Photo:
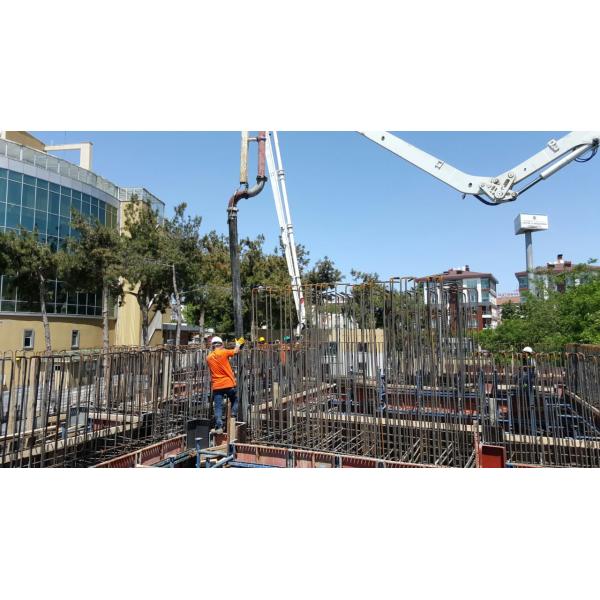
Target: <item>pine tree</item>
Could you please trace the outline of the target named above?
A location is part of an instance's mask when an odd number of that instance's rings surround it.
[[[193,297],[194,289],[200,282],[202,253],[201,248],[200,227],[203,219],[199,216],[193,217],[185,214],[187,205],[183,203],[175,207],[174,216],[170,219],[165,220],[164,231],[164,244],[163,259],[170,266],[172,274],[172,290],[176,323],[175,345],[180,346],[181,328],[183,316],[182,311],[182,297]]]
[[[72,219],[71,228],[77,231],[77,236],[69,239],[67,245],[67,252],[63,253],[59,262],[59,275],[69,289],[74,292],[79,291],[95,292],[101,289],[102,303],[103,335],[103,349],[106,353],[109,348],[109,321],[110,301],[111,297],[116,298],[123,294],[123,240],[116,228],[100,224],[98,221],[91,223],[81,215],[75,214]]]
[[[6,232],[0,232],[0,271],[6,276],[12,279],[18,290],[19,298],[35,305],[39,304],[44,330],[46,351],[51,352],[52,348],[50,331],[46,303],[48,296],[48,281],[55,278],[58,264],[64,254],[61,250],[55,251],[48,245],[40,241],[36,231],[30,232],[22,228],[19,232],[12,231]]]
[[[123,277],[134,286],[134,291],[128,292],[135,296],[142,315],[142,344],[146,347],[149,343],[149,314],[151,309],[162,312],[169,306],[173,280],[172,268],[165,260],[164,254],[166,249],[164,227],[159,221],[158,215],[149,204],[140,201],[135,195],[125,209],[125,224]]]

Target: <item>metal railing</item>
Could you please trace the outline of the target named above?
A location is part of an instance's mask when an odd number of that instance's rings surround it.
[[[89,185],[101,190],[115,198],[119,198],[119,188],[115,184],[92,172],[60,158],[47,154],[8,140],[0,139],[0,156],[4,156],[10,159],[17,160],[48,171],[65,176]]]

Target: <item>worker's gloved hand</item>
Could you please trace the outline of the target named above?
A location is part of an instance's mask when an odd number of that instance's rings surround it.
[[[237,348],[238,348],[242,347],[245,343],[245,339],[242,337],[241,337],[237,339],[236,338],[235,343]]]

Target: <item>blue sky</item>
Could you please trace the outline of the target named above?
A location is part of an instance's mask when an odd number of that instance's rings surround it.
[[[425,275],[468,264],[472,270],[491,271],[499,279],[499,291],[514,291],[517,286],[514,272],[525,268],[524,236],[514,236],[513,219],[520,212],[549,215],[550,230],[534,234],[534,258],[537,265],[554,259],[558,252],[577,262],[600,257],[600,212],[594,190],[600,185],[600,156],[585,164],[572,164],[513,203],[495,207],[484,206],[473,198],[462,199],[460,194],[354,132],[281,132],[279,136],[296,239],[308,248],[313,261],[328,254],[348,278],[351,268],[378,272],[382,278],[398,275]],[[202,215],[204,228],[226,233],[226,202],[237,186],[239,174],[239,132],[32,132],[50,145],[88,140],[94,143],[94,171],[121,186],[144,186],[165,202],[167,215],[178,202],[186,201],[192,212]],[[510,168],[543,148],[549,139],[560,137],[565,132],[396,132],[405,140],[472,174],[494,175]],[[270,186],[260,196],[240,203],[239,224],[240,236],[266,235],[268,250],[277,245],[278,227]],[[251,181],[255,176],[255,161],[251,165]],[[73,154],[65,153],[64,158],[77,159]]]

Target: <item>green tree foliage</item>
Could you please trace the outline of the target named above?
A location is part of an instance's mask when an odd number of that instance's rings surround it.
[[[200,236],[201,217],[188,216],[185,203],[176,207],[172,218],[161,221],[151,206],[134,197],[125,207],[124,234],[76,214],[72,214],[72,229],[78,233],[68,241],[66,251],[54,252],[49,246],[39,243],[35,234],[2,234],[0,250],[0,269],[18,284],[20,297],[36,304],[42,312],[46,334],[46,347],[50,350],[50,335],[45,306],[47,279],[59,277],[72,292],[95,292],[102,289],[103,347],[108,349],[109,311],[110,299],[124,298],[127,293],[136,297],[142,316],[142,340],[144,345],[149,344],[148,331],[151,311],[163,311],[173,304],[178,326],[175,341],[179,339],[184,301],[186,320],[228,335],[233,333],[230,256],[227,237],[212,231]],[[244,326],[247,332],[251,328],[253,294],[259,288],[276,289],[289,291],[285,306],[288,316],[295,320],[288,270],[282,246],[268,253],[264,247],[264,235],[254,239],[245,238],[240,241],[240,264],[243,293]],[[309,271],[309,253],[301,244],[295,248],[304,283],[329,285],[343,277],[329,256],[319,260]],[[260,325],[268,319],[257,302],[254,316]],[[271,324],[277,327],[282,325],[273,321],[278,318],[276,309],[269,317]]]
[[[365,284],[369,283],[373,284],[378,282],[380,279],[379,274],[375,272],[370,273],[361,271],[360,270],[352,269],[351,272],[351,276],[354,282],[360,284]]]
[[[144,346],[149,344],[148,334],[150,310],[163,311],[169,307],[173,280],[171,266],[165,260],[166,243],[164,229],[159,222],[158,215],[149,204],[133,197],[125,209],[125,223],[123,276],[133,288],[127,292],[134,295],[142,314],[142,341]]]
[[[59,278],[65,282],[68,289],[74,292],[78,291],[95,292],[101,289],[102,305],[103,333],[103,348],[106,352],[109,347],[109,324],[110,298],[117,298],[123,295],[123,284],[122,275],[124,271],[123,238],[115,228],[100,224],[98,220],[91,222],[76,212],[72,217],[71,226],[79,235],[69,238],[67,245],[67,252],[63,254],[59,266]]]
[[[12,282],[18,288],[19,298],[29,303],[33,312],[41,311],[44,330],[46,351],[50,352],[52,348],[49,323],[47,313],[46,302],[48,298],[47,285],[48,280],[56,278],[57,266],[64,252],[60,251],[55,252],[46,244],[40,241],[36,230],[31,233],[22,228],[18,233],[13,231],[5,232],[0,230],[0,272],[11,278]]]
[[[332,288],[334,284],[342,281],[343,277],[341,271],[336,266],[333,260],[326,256],[325,257],[317,261],[313,267],[305,274],[304,281],[308,284],[331,284],[326,287]]]
[[[366,328],[383,328],[386,302],[388,294],[385,287],[380,281],[379,273],[373,272],[364,272],[359,270],[351,269],[351,275],[355,284],[352,289],[352,302],[348,307],[352,312],[352,317],[357,323],[361,324]]]
[[[495,329],[483,330],[479,335],[479,342],[484,349],[492,351],[519,351],[525,346],[531,346],[537,351],[561,351],[567,343],[600,343],[600,274],[589,269],[588,265],[578,265],[573,271],[554,276],[549,275],[547,286],[537,282],[537,295],[528,294],[521,305],[504,306],[501,324]]]
[[[193,293],[187,294],[185,306],[185,320],[190,323],[199,324],[202,330],[206,327],[224,333],[233,332],[233,315],[231,289],[231,274],[228,242],[226,237],[218,234],[213,230],[201,237],[200,242],[200,259],[198,275],[198,279],[195,283]]]
[[[197,323],[203,328],[212,328],[225,335],[231,335],[233,331],[233,320],[229,247],[227,237],[211,231],[200,238],[201,255],[197,289],[186,298],[185,312],[186,320],[193,323]],[[240,265],[244,327],[247,332],[251,328],[253,291],[257,295],[257,288],[277,288],[277,295],[281,297],[281,290],[290,289],[290,279],[283,251],[279,248],[270,253],[264,250],[264,235],[254,239],[246,238],[240,240]],[[296,249],[300,270],[305,273],[309,263],[308,252],[301,244]],[[262,307],[260,302],[255,302],[257,324],[262,325],[267,316],[261,312]],[[332,265],[328,268],[335,269],[333,262],[326,258],[316,263]],[[277,309],[270,316],[276,326],[279,326]]]
[[[163,260],[171,266],[173,303],[173,309],[177,323],[175,341],[177,347],[180,343],[180,335],[183,316],[182,311],[182,292],[185,298],[193,299],[197,285],[200,280],[202,256],[200,229],[203,218],[186,214],[187,206],[184,202],[175,207],[173,218],[165,220],[164,229],[164,239]]]
[[[189,298],[190,302],[186,304],[186,318],[195,323],[199,323],[202,328],[208,327],[229,336],[234,331],[231,289],[231,272],[228,239],[212,231],[201,238],[201,254],[198,290]],[[255,239],[245,238],[240,241],[240,268],[242,287],[242,299],[244,327],[248,331],[251,325],[252,303],[252,290],[261,286],[283,288],[290,284],[285,258],[277,251],[270,253],[264,252],[264,236],[259,236]],[[299,260],[304,260],[306,252],[299,246]]]
[[[518,318],[521,314],[521,308],[519,304],[515,303],[507,303],[502,306],[502,321],[508,321],[512,319]]]

